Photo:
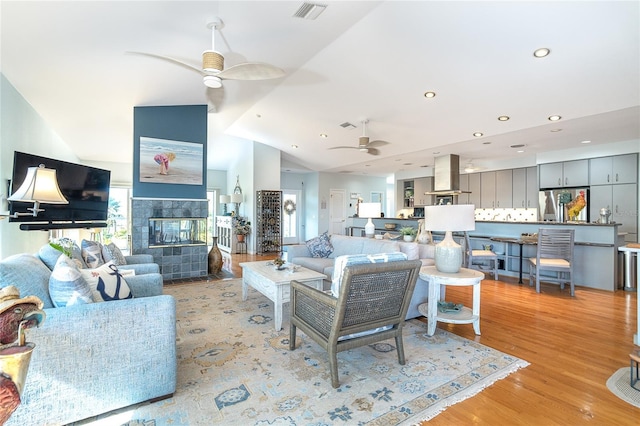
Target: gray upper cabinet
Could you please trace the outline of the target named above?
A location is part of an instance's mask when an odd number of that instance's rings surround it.
[[[469,191],[469,178],[468,174],[460,174],[459,178],[460,188],[461,191],[465,192]],[[460,204],[469,204],[469,194],[467,193],[463,193],[458,196],[458,199],[457,203]]]
[[[532,167],[513,169],[513,208],[538,208],[538,195],[537,172],[537,167]]]
[[[471,193],[469,194],[468,203],[473,205],[477,208],[481,207],[481,182],[480,173],[472,173],[468,175],[468,189]]]
[[[589,160],[578,160],[556,163],[541,164],[539,167],[540,173],[540,188],[551,188],[572,187],[589,186]]]
[[[500,170],[496,172],[496,207],[501,208],[510,208],[514,207],[513,202],[513,192],[512,188],[513,186],[512,169],[506,170]]]
[[[434,201],[432,195],[425,195],[425,192],[433,191],[433,177],[427,177],[423,178],[418,178],[414,180],[414,206],[420,206],[433,205]]]
[[[481,184],[480,189],[480,208],[496,208],[496,172],[491,172],[482,172],[480,175]]]
[[[538,199],[539,191],[538,187],[537,166],[526,168],[526,185],[527,189],[526,202],[526,208],[531,208],[538,209]]]
[[[620,184],[635,183],[637,180],[637,171],[638,161],[637,154],[626,154],[615,156],[595,158],[590,160],[590,185]]]

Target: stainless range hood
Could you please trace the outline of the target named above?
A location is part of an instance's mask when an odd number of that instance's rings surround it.
[[[463,193],[470,193],[469,191],[460,191],[459,164],[459,156],[454,154],[450,154],[435,158],[434,171],[434,191],[425,193],[425,195],[448,195],[457,196]]]

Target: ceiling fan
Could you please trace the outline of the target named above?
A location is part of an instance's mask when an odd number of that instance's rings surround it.
[[[216,18],[206,26],[212,31],[212,48],[203,52],[202,57],[202,66],[201,68],[174,58],[162,55],[144,52],[137,52],[133,51],[127,53],[142,55],[168,61],[186,67],[199,73],[203,76],[203,81],[206,87],[216,89],[222,87],[222,80],[263,80],[279,78],[284,76],[285,72],[281,69],[275,66],[269,64],[257,62],[247,62],[238,64],[225,69],[224,66],[224,56],[215,50],[215,35],[216,31],[221,29],[225,26],[220,18]]]
[[[363,129],[363,135],[359,139],[358,146],[340,146],[328,148],[329,149],[357,149],[362,152],[365,152],[371,155],[379,155],[380,151],[376,148],[389,144],[387,141],[379,140],[370,141],[368,136],[366,136],[366,125],[369,121],[366,119],[362,121]]]

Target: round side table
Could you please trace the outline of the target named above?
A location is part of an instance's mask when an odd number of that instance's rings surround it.
[[[480,285],[481,281],[484,277],[484,273],[476,270],[465,268],[461,268],[459,272],[455,273],[446,273],[438,271],[435,266],[423,266],[420,271],[420,277],[429,283],[428,298],[427,303],[421,304],[418,308],[419,312],[427,317],[427,334],[432,337],[435,332],[437,321],[455,324],[473,324],[474,331],[476,335],[480,335]],[[440,291],[441,286],[469,286],[473,286],[473,297],[472,308],[462,307],[460,311],[444,313],[438,311],[438,302],[441,298]]]

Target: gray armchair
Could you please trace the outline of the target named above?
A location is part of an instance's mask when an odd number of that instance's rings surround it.
[[[338,298],[296,281],[291,281],[290,351],[295,349],[296,328],[299,328],[328,352],[332,385],[335,389],[339,386],[337,359],[336,353],[391,338],[395,338],[399,364],[404,365],[405,361],[402,336],[404,321],[418,276],[421,265],[420,260],[362,264],[345,267]]]

